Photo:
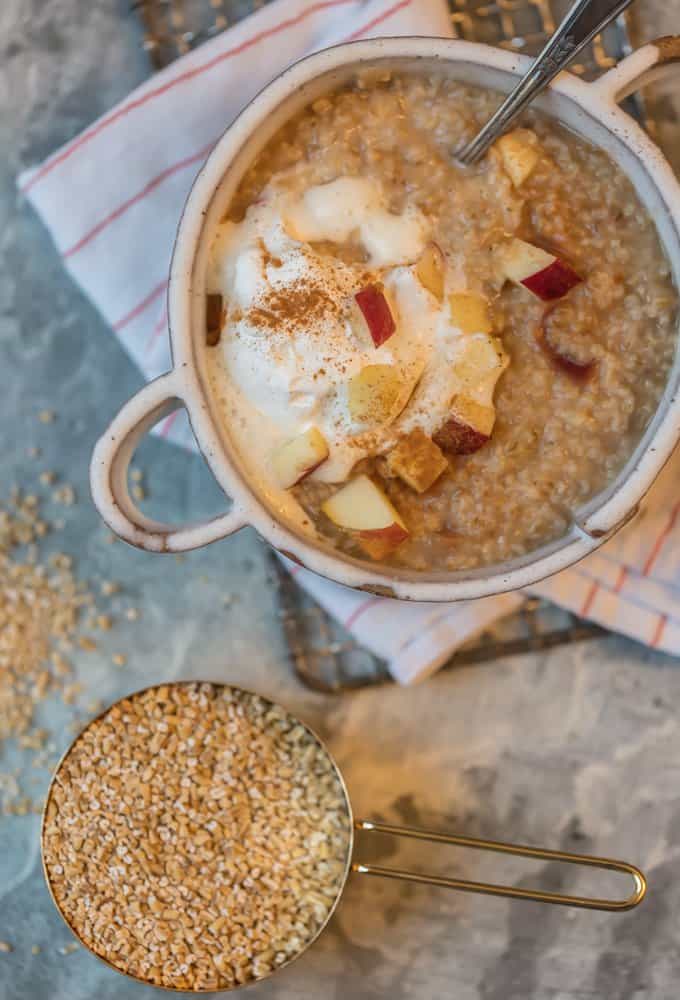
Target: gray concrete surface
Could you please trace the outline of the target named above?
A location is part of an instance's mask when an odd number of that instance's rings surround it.
[[[678,663],[617,638],[442,674],[416,690],[383,688],[341,698],[315,696],[297,685],[287,662],[263,548],[250,532],[177,561],[106,544],[106,534],[87,498],[87,463],[93,442],[117,407],[139,386],[140,378],[93,310],[69,283],[41,225],[15,194],[14,175],[81,129],[146,75],[147,68],[125,0],[1,0],[0,25],[0,493],[5,497],[13,481],[33,489],[39,468],[51,467],[75,485],[81,501],[68,511],[60,547],[75,555],[81,576],[123,580],[126,599],[142,608],[143,622],[122,626],[115,643],[130,656],[127,668],[110,667],[110,649],[80,657],[77,669],[92,695],[105,701],[155,680],[189,676],[239,681],[281,700],[324,733],[345,772],[357,814],[489,836],[625,857],[643,866],[650,878],[649,898],[638,911],[622,915],[588,913],[451,893],[354,876],[329,930],[300,962],[247,995],[280,1000],[331,998],[410,1000],[578,1000],[672,1000],[680,983],[680,723],[680,671]],[[160,994],[117,976],[82,950],[63,956],[58,950],[71,940],[46,893],[39,866],[37,817],[0,818],[0,939],[12,942],[14,951],[0,956],[0,1000],[148,1000]],[[554,866],[490,861],[469,852],[416,851],[379,839],[359,842],[356,856],[450,870],[466,878],[499,877],[587,891],[596,886]],[[141,455],[155,507],[178,517],[220,508],[220,495],[198,459],[152,440]],[[680,28],[679,3],[645,4],[645,34]],[[45,406],[58,412],[56,423],[43,426],[36,415]],[[43,462],[27,461],[26,448],[42,446]],[[54,725],[60,719],[58,706],[48,701],[44,712]]]

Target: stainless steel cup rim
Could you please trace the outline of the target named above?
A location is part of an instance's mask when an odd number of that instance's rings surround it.
[[[436,831],[399,826],[376,821],[355,819],[345,779],[333,755],[315,730],[284,707],[267,696],[235,684],[216,681],[192,680],[175,680],[149,685],[116,699],[86,723],[61,756],[50,781],[42,814],[40,835],[41,861],[46,884],[57,911],[81,945],[102,962],[117,972],[143,984],[174,993],[210,994],[228,992],[262,982],[299,959],[317,940],[327,927],[339,904],[351,872],[407,881],[460,891],[612,912],[626,911],[638,906],[646,894],[647,884],[645,876],[635,865],[619,860],[448,834]],[[323,922],[298,952],[263,976],[232,986],[190,989],[157,984],[124,970],[99,953],[85,940],[63,911],[53,890],[45,859],[45,828],[47,811],[57,779],[71,752],[86,732],[117,705],[162,687],[197,686],[204,685],[259,698],[273,708],[282,709],[288,717],[307,732],[326,756],[333,769],[344,797],[348,834],[346,859],[335,897]],[[355,841],[355,830],[376,833],[535,859],[557,861],[573,865],[614,871],[631,877],[635,890],[623,900],[602,899],[520,888],[510,885],[479,882],[382,867],[353,860]]]
[[[67,926],[77,939],[79,943],[100,961],[118,973],[143,984],[172,993],[194,993],[204,995],[228,992],[262,982],[297,960],[317,939],[325,929],[339,903],[350,872],[354,845],[354,821],[349,795],[344,778],[335,760],[323,741],[313,729],[278,703],[266,696],[241,686],[225,682],[201,680],[174,680],[151,684],[116,699],[90,719],[69,744],[60,758],[51,778],[42,812],[40,832],[41,862],[45,881],[54,905]],[[283,709],[289,718],[306,730],[326,755],[333,768],[343,794],[347,819],[348,836],[347,851],[344,868],[334,900],[324,921],[302,949],[264,976],[236,985],[205,989],[190,989],[157,984],[124,970],[96,951],[81,935],[63,911],[54,893],[47,868],[44,849],[46,816],[52,793],[60,772],[73,749],[87,731],[121,702],[140,697],[146,693],[164,687],[190,687],[208,685],[212,688],[227,689],[245,695],[256,696],[273,708]]]

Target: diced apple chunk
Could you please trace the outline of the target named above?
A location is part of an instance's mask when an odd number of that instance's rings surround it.
[[[402,438],[387,456],[387,467],[417,493],[424,493],[448,467],[448,463],[440,448],[420,428],[416,428]]]
[[[328,446],[323,436],[316,427],[312,427],[303,433],[285,443],[277,449],[272,457],[272,463],[274,474],[278,483],[283,489],[287,489],[295,485],[312,472],[327,459],[329,452]]]
[[[449,305],[452,324],[465,333],[491,333],[493,328],[488,302],[484,296],[473,292],[463,291],[452,293],[449,297]]]
[[[438,245],[434,243],[429,243],[422,252],[416,264],[416,275],[423,286],[439,301],[443,301],[445,282],[445,257]]]
[[[454,369],[463,394],[479,402],[490,403],[497,380],[509,365],[509,359],[499,339],[485,335],[477,335],[467,339],[464,348],[454,362]]]
[[[542,301],[552,301],[560,298],[583,280],[568,264],[549,252],[520,239],[514,238],[503,247],[500,258],[502,272],[507,279],[523,286]]]
[[[487,336],[476,336],[470,338],[455,366],[459,389],[450,400],[448,416],[433,436],[434,442],[446,453],[459,455],[472,453],[482,447],[490,438],[495,422],[495,409],[493,403],[493,394],[498,380],[509,363],[509,359],[498,340]]]
[[[480,433],[470,426],[460,422],[454,417],[449,417],[434,435],[434,439],[443,450],[453,455],[465,455],[474,453],[487,443],[490,436]]]
[[[591,378],[597,366],[597,362],[594,358],[582,359],[572,356],[562,348],[552,343],[548,330],[549,320],[560,307],[559,303],[547,307],[535,335],[537,342],[548,358],[555,369],[567,375],[575,382],[583,384]]]
[[[375,347],[378,348],[392,336],[396,329],[396,325],[386,298],[381,288],[376,285],[369,285],[355,294],[355,300],[363,317]]]
[[[540,152],[537,137],[530,129],[516,129],[501,137],[495,145],[500,155],[503,166],[515,187],[520,187],[533,171],[540,157]]]
[[[209,293],[206,297],[206,342],[207,346],[215,346],[219,343],[225,318],[224,304],[222,295],[218,293]]]
[[[556,257],[543,249],[518,238],[513,238],[504,245],[501,252],[501,263],[504,276],[508,279],[519,284],[525,281],[530,276],[546,269],[555,261]]]
[[[405,529],[402,519],[383,491],[367,475],[360,475],[344,486],[321,506],[324,514],[338,526],[349,530],[364,531],[382,530],[396,523]]]
[[[397,369],[391,365],[368,365],[349,380],[347,387],[348,409],[353,420],[372,425],[386,423],[395,415],[403,388],[403,384]]]
[[[408,538],[408,532],[396,523],[388,527],[374,531],[365,531],[360,533],[358,540],[360,546],[369,557],[375,561],[380,561],[386,558]]]
[[[407,538],[409,534],[400,515],[380,488],[367,476],[361,475],[344,486],[321,506],[322,511],[332,522],[343,529],[358,532],[358,540],[363,549],[375,560],[384,558]]]

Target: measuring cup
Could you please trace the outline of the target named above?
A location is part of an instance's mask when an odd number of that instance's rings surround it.
[[[226,992],[268,978],[300,957],[317,939],[326,927],[339,902],[350,874],[377,876],[467,892],[613,912],[630,910],[638,905],[645,896],[647,885],[645,877],[637,867],[624,861],[470,837],[355,818],[344,779],[336,762],[326,746],[313,729],[266,697],[233,685],[192,681],[150,686],[118,700],[90,721],[67,749],[56,768],[47,794],[41,829],[41,853],[44,875],[52,898],[63,919],[84,947],[106,964],[130,978],[171,992],[194,993]],[[293,725],[301,726],[327,758],[336,776],[344,801],[348,834],[345,866],[334,899],[322,924],[294,955],[265,975],[244,984],[221,986],[217,989],[193,989],[159,986],[123,970],[95,951],[83,938],[62,910],[52,888],[45,859],[45,820],[53,789],[73,749],[87,729],[123,701],[131,700],[161,686],[169,688],[183,684],[201,686],[205,684],[217,691],[229,690],[241,695],[257,697],[271,707],[283,711]],[[393,836],[529,858],[613,871],[629,876],[634,886],[632,893],[623,900],[571,895],[538,889],[527,889],[505,884],[481,882],[380,866],[365,862],[354,856],[354,831],[389,834]]]

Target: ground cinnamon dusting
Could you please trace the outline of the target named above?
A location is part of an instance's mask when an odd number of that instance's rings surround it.
[[[324,289],[300,279],[295,285],[284,290],[271,289],[261,300],[261,304],[250,309],[246,314],[247,321],[253,325],[273,331],[282,329],[292,333],[301,323],[316,319],[327,318],[339,315],[340,307]]]

